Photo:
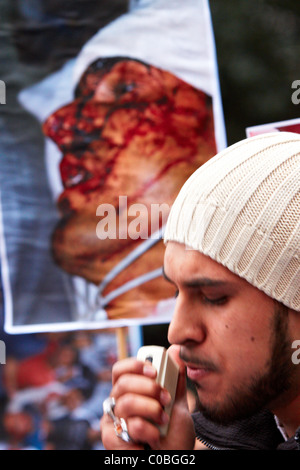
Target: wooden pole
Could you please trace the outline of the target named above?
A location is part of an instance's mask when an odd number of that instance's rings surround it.
[[[128,357],[127,342],[127,328],[123,327],[120,327],[116,329],[117,340],[118,354],[118,359],[120,360],[124,359]]]

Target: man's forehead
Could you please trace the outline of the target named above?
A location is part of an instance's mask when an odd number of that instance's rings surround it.
[[[173,282],[179,278],[182,282],[192,284],[194,280],[195,283],[203,281],[203,283],[208,285],[210,282],[218,283],[237,282],[240,278],[225,267],[208,256],[181,243],[175,242],[168,242],[166,247],[163,271],[166,278],[167,279]]]
[[[183,263],[186,265],[188,264],[192,266],[195,264],[196,266],[200,261],[205,262],[211,262],[218,264],[210,258],[199,251],[187,246],[183,243],[178,242],[174,241],[170,241],[166,243],[165,258],[165,264],[171,264],[175,263],[177,265]]]

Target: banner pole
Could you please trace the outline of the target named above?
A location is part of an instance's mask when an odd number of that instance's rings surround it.
[[[127,328],[123,327],[120,327],[116,329],[117,340],[118,354],[118,360],[120,360],[124,359],[128,357],[127,342]]]

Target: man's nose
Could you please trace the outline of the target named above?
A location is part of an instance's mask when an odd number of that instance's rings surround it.
[[[72,152],[84,150],[92,143],[96,140],[99,140],[103,124],[102,119],[96,120],[95,110],[91,110],[92,106],[82,100],[77,99],[61,108],[48,117],[43,126],[44,133],[55,142],[62,151],[70,151]]]
[[[200,311],[183,295],[178,295],[175,308],[168,332],[168,341],[172,344],[179,344],[181,345],[189,343],[194,343],[201,344],[206,339],[206,328],[202,320]]]

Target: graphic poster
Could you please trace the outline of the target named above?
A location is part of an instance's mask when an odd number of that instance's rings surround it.
[[[162,238],[169,211],[176,196],[187,178],[201,165],[226,146],[213,32],[208,0],[138,0],[122,4],[122,11],[102,25],[80,47],[77,53],[69,59],[67,49],[55,39],[55,57],[60,59],[61,66],[27,86],[21,86],[16,95],[1,107],[4,130],[1,135],[0,226],[1,269],[5,330],[11,333],[62,331],[114,327],[169,322],[174,306],[174,288],[164,280],[162,273],[164,246]],[[45,24],[45,54],[53,45]],[[25,77],[31,74],[31,63],[19,67]],[[35,14],[43,2],[29,2],[37,8]],[[9,119],[10,111],[16,113],[12,123]],[[64,18],[76,18],[70,14],[64,11]],[[13,74],[6,73],[7,81]]]

